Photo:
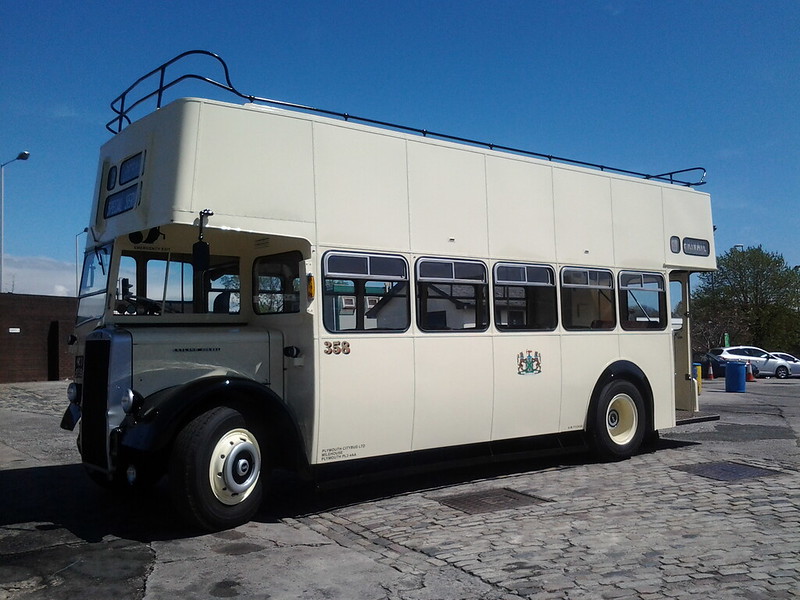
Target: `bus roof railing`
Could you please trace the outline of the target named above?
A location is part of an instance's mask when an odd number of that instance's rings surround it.
[[[132,121],[129,113],[149,100],[155,99],[156,108],[162,108],[165,92],[183,81],[197,80],[224,90],[250,102],[288,108],[396,130],[447,141],[451,141],[527,156],[651,180],[689,187],[705,185],[706,171],[703,167],[694,167],[654,175],[563,157],[476,140],[349,114],[345,113],[241,93],[231,82],[228,66],[219,55],[203,50],[189,50],[178,55],[139,78],[111,102],[110,107],[116,116],[105,125],[112,134],[120,133]],[[168,81],[167,69],[184,58],[197,55],[208,57],[218,62],[222,69],[224,77],[224,83],[193,72],[184,73]],[[696,173],[700,177],[695,181],[689,181],[675,176]],[[139,89],[157,77],[157,85],[150,91]]]

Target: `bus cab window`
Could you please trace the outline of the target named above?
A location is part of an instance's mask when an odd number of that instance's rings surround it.
[[[116,289],[114,310],[115,314],[127,316],[159,316],[163,314],[239,314],[240,308],[239,259],[234,257],[211,257],[211,268],[201,273],[195,273],[190,254],[133,251],[124,253],[120,259]]]
[[[204,294],[206,298],[206,312],[217,314],[240,314],[240,290],[239,267],[238,262],[210,269],[204,272]]]
[[[300,281],[299,266],[303,256],[300,252],[295,251],[258,258],[254,264],[253,276],[254,280],[254,295],[253,299],[254,309],[257,314],[269,314],[296,313],[300,311]]]

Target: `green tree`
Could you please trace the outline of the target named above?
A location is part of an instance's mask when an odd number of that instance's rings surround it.
[[[800,349],[800,268],[788,266],[781,254],[765,251],[760,245],[740,250],[735,247],[717,258],[718,271],[700,275],[700,284],[693,295],[692,308],[694,343],[695,349],[701,350],[723,343],[723,333],[730,333],[731,344],[749,344],[772,350],[783,349],[796,352]]]

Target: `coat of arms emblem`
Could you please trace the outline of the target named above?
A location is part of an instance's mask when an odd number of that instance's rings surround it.
[[[517,356],[517,367],[519,375],[525,375],[538,374],[542,372],[541,355],[538,351],[527,350],[524,352],[520,352]]]

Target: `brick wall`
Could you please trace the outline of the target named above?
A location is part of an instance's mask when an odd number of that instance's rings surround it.
[[[73,329],[77,304],[75,298],[2,293],[0,297],[0,383],[55,380],[70,378],[73,373],[74,360],[68,349],[67,340]]]

